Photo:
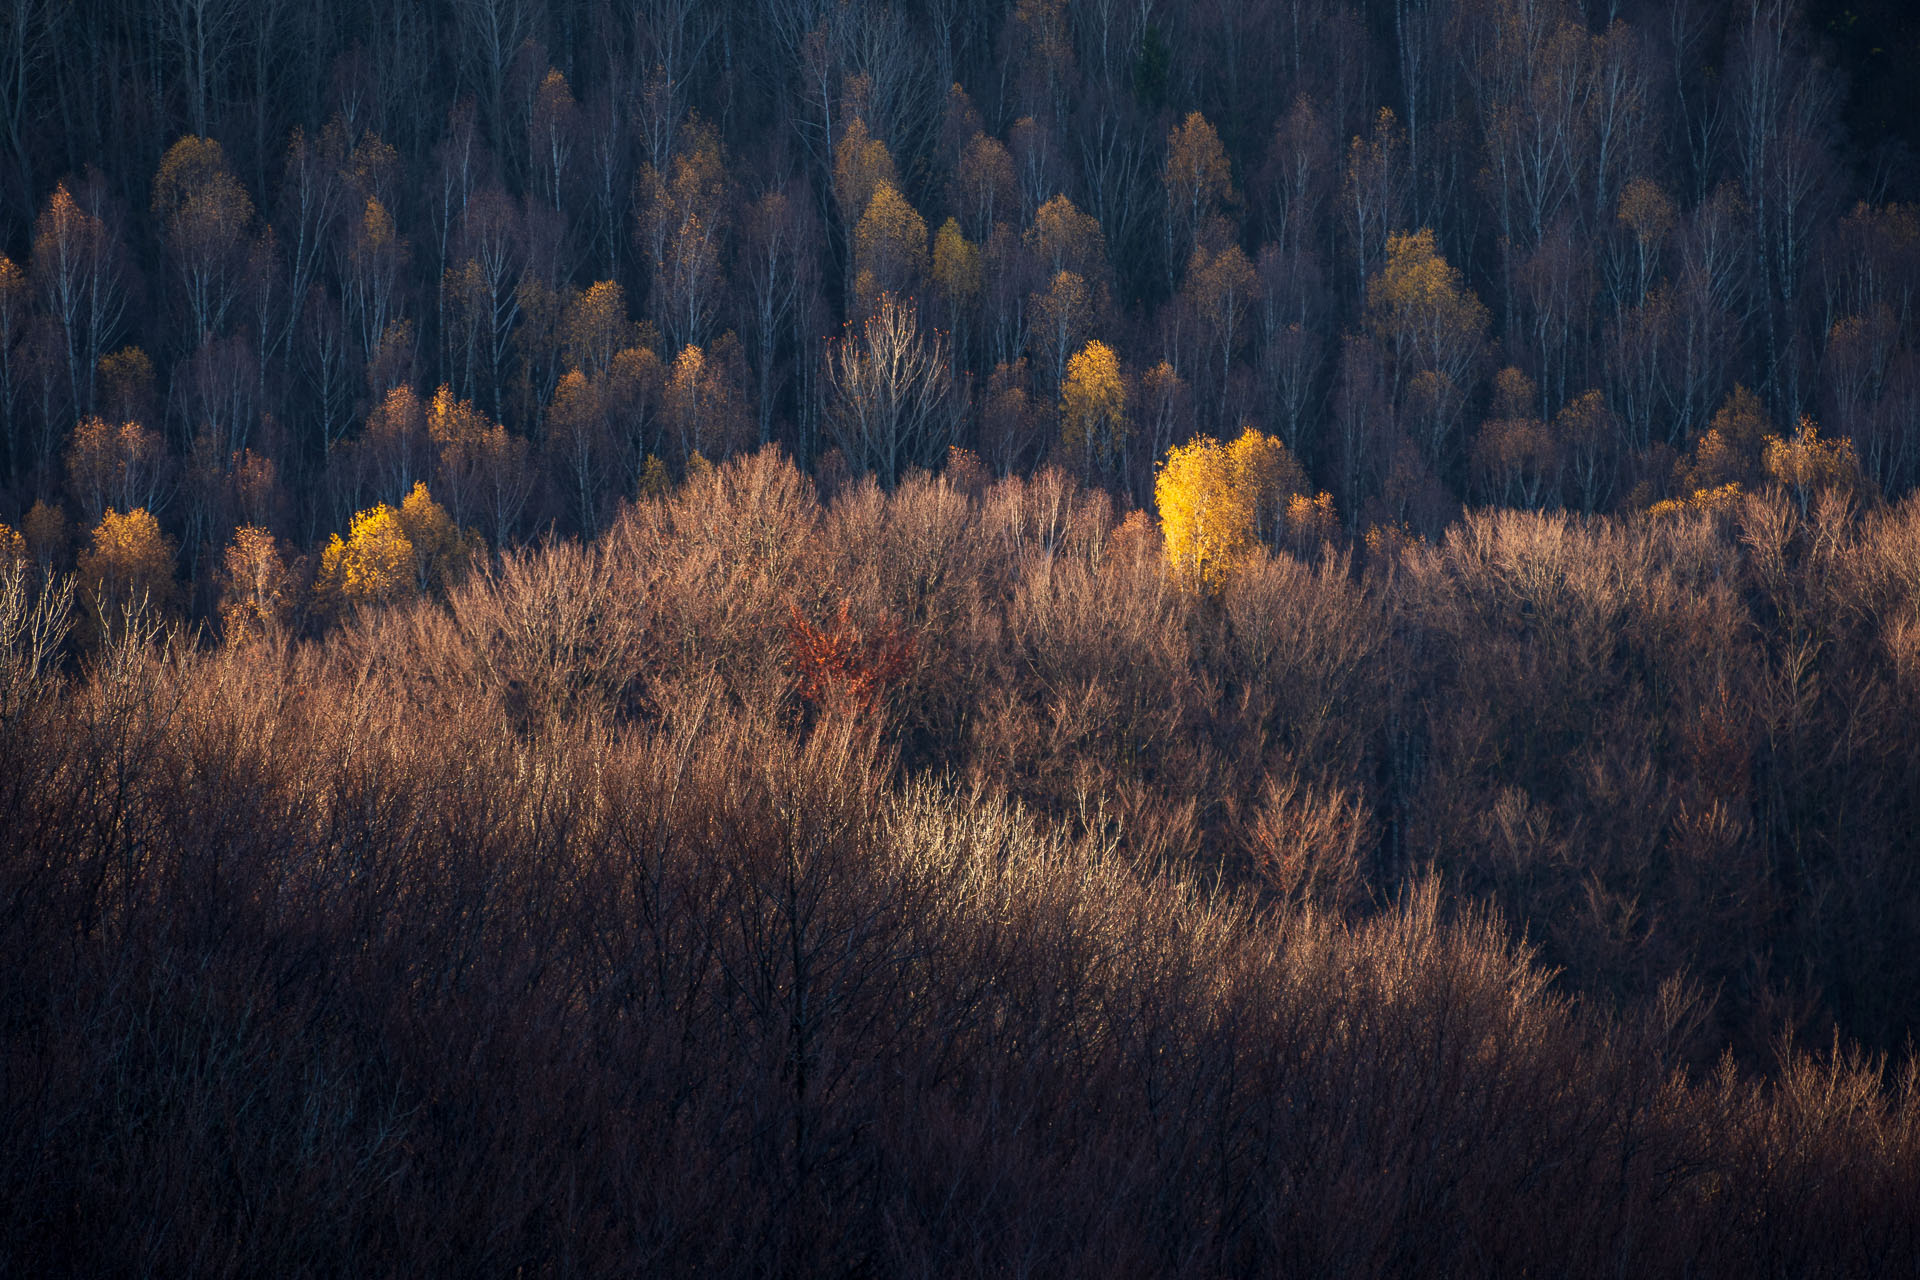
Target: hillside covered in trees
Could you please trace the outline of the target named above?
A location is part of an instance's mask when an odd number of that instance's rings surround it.
[[[354,0],[0,0],[0,1274],[1909,1275],[1920,1263],[1920,371],[1916,20],[1889,4],[1596,0]]]
[[[72,554],[107,509],[152,511],[177,543],[194,607],[211,609],[222,547],[247,524],[313,547],[379,501],[397,505],[419,480],[496,547],[546,529],[596,534],[642,485],[774,440],[805,468],[894,480],[962,445],[1001,475],[1049,462],[1147,503],[1156,459],[1194,435],[1276,435],[1350,534],[1399,525],[1431,537],[1466,504],[1616,512],[1764,479],[1767,436],[1843,441],[1859,485],[1895,497],[1920,479],[1912,302],[1920,241],[1911,164],[1881,58],[1911,36],[1895,18],[1766,3],[1401,0],[1396,3],[917,3],[457,0],[312,6],[278,0],[66,5],[19,0],[0,14],[0,250],[0,515],[50,561]]]

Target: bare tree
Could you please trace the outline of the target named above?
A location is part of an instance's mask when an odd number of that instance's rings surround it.
[[[753,343],[758,439],[764,445],[771,437],[773,418],[786,378],[781,349],[810,284],[817,289],[819,233],[812,215],[812,196],[796,183],[785,189],[767,192],[748,209],[742,228],[742,276],[747,295],[747,320]]]
[[[892,487],[911,466],[932,466],[943,458],[957,426],[962,406],[956,396],[943,334],[922,335],[915,305],[884,295],[859,328],[843,336],[828,353],[828,378],[833,404],[827,420],[832,438],[856,472],[874,472],[884,486]]]
[[[35,225],[32,268],[45,308],[57,325],[61,336],[70,406],[76,414],[93,411],[95,371],[125,315],[126,302],[124,252],[104,221],[77,201],[64,183],[57,188]]]
[[[249,7],[243,0],[167,0],[155,6],[154,15],[160,26],[161,41],[177,58],[178,80],[185,103],[188,128],[192,134],[205,137],[209,131],[210,113],[232,56],[240,40],[240,27]]]
[[[458,44],[463,78],[477,97],[492,140],[497,147],[508,138],[507,84],[509,71],[522,44],[533,32],[533,6],[529,0],[453,0],[452,6],[460,37]]]

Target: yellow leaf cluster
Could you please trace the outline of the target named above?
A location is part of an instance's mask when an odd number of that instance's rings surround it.
[[[425,484],[418,482],[398,510],[384,503],[353,516],[346,539],[335,533],[324,550],[315,584],[316,599],[324,610],[336,611],[346,607],[403,600],[431,588],[446,588],[465,568],[481,545],[477,534],[461,531],[441,505],[433,500]]]
[[[384,503],[354,516],[346,540],[335,533],[322,553],[320,569],[315,586],[317,600],[323,609],[331,611],[353,605],[390,602],[413,594],[416,585],[413,571],[413,548],[394,509]]]
[[[1697,489],[1684,499],[1670,499],[1657,502],[1648,510],[1655,517],[1675,516],[1689,511],[1708,514],[1720,514],[1729,511],[1738,503],[1744,492],[1743,486],[1737,482],[1730,482],[1713,487]]]
[[[596,376],[606,371],[618,353],[631,344],[632,328],[628,320],[626,299],[623,287],[616,281],[597,282],[569,303],[561,321],[562,344],[569,367]]]
[[[860,299],[867,300],[888,293],[908,294],[928,268],[928,230],[923,218],[890,181],[878,184],[854,232],[855,292]]]
[[[443,383],[437,390],[427,410],[427,423],[429,435],[435,445],[444,448],[451,445],[470,445],[482,439],[493,425],[469,400],[457,400],[448,384]]]
[[[1338,519],[1331,493],[1323,491],[1311,499],[1304,494],[1294,494],[1287,499],[1284,519],[1288,537],[1296,547],[1309,550],[1334,539],[1338,530]]]
[[[1786,488],[1804,510],[1810,494],[1818,490],[1835,489],[1850,492],[1859,487],[1861,480],[1859,462],[1851,441],[1845,438],[1822,440],[1812,419],[1804,416],[1795,434],[1787,440],[1768,436],[1764,446],[1764,467],[1769,477]]]
[[[856,211],[865,211],[881,186],[897,186],[897,173],[889,150],[884,142],[873,138],[864,119],[855,114],[834,151],[833,190],[844,216],[851,219]]]
[[[932,260],[932,275],[935,282],[948,297],[959,302],[969,301],[980,294],[983,283],[982,259],[979,247],[966,239],[956,219],[949,217],[935,236]]]
[[[1216,130],[1199,112],[1192,112],[1169,132],[1167,140],[1167,157],[1164,180],[1169,190],[1181,201],[1197,204],[1232,201],[1231,170],[1227,155]]]
[[[1388,237],[1386,263],[1367,287],[1367,306],[1377,326],[1392,332],[1404,328],[1418,329],[1433,326],[1482,331],[1489,322],[1485,308],[1467,288],[1463,274],[1439,253],[1434,232],[1428,227],[1409,233],[1395,233]]]
[[[216,227],[221,235],[237,235],[254,215],[251,198],[228,165],[219,141],[186,135],[171,146],[162,159],[154,184],[153,209],[173,234]]]
[[[1087,454],[1116,452],[1129,434],[1127,389],[1117,354],[1106,343],[1092,339],[1069,359],[1061,390],[1062,442],[1068,449]]]
[[[1228,445],[1204,435],[1171,450],[1157,469],[1155,491],[1167,561],[1175,572],[1202,590],[1216,591],[1258,541],[1261,530],[1273,526],[1285,513],[1289,496],[1304,487],[1304,475],[1279,439],[1250,427]]]
[[[106,605],[145,597],[152,604],[163,608],[173,603],[175,543],[163,534],[155,517],[142,507],[122,514],[109,507],[91,534],[89,547],[80,553],[78,565],[84,594]]]
[[[639,496],[644,500],[666,497],[672,490],[672,482],[665,464],[657,455],[649,454],[644,458],[638,488]]]
[[[1036,211],[1033,224],[1025,234],[1025,241],[1049,273],[1071,271],[1088,280],[1098,280],[1106,273],[1106,244],[1098,219],[1079,210],[1064,194],[1052,197]]]

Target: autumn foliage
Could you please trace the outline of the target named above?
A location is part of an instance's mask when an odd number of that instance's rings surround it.
[[[9,1255],[91,1272],[137,1252],[162,1270],[467,1272],[555,1266],[728,1274],[950,1271],[965,1250],[992,1270],[1035,1256],[1059,1273],[1176,1272],[1197,1255],[1279,1270],[1598,1275],[1868,1274],[1916,1249],[1920,1100],[1901,1039],[1913,1016],[1912,728],[1915,513],[1747,494],[1722,515],[1629,523],[1522,514],[1475,517],[1444,539],[1298,558],[1253,536],[1213,593],[1182,590],[1149,520],[1059,472],[988,482],[974,468],[847,487],[830,501],[775,451],[727,462],[624,511],[605,538],[522,549],[427,593],[362,604],[312,639],[274,616],[285,562],[264,534],[237,535],[225,560],[226,604],[256,642],[215,646],[135,620],[64,662],[74,598],[25,561],[0,570],[0,885],[4,885],[0,1245]],[[1759,616],[1792,617],[1814,643],[1776,651]]]
[[[843,599],[833,617],[823,627],[812,624],[796,605],[790,605],[787,638],[789,659],[797,692],[811,705],[857,714],[873,711],[890,686],[904,674],[913,656],[913,640],[884,617],[865,634],[849,617],[850,600]]]
[[[1857,1276],[1912,1268],[1920,1196],[1920,259],[1920,6],[1833,0],[1138,0],[554,0],[120,0],[0,3],[0,1274],[925,1276],[1372,1275]]]

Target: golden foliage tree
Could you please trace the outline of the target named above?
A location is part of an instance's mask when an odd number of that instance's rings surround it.
[[[1201,436],[1171,450],[1156,470],[1155,494],[1166,558],[1175,573],[1206,591],[1219,588],[1252,541],[1253,516],[1235,479],[1228,451],[1213,437]]]
[[[950,217],[942,225],[935,237],[931,263],[933,280],[942,292],[957,303],[969,303],[979,295],[983,284],[982,263],[980,247],[967,239],[958,222]]]
[[[386,603],[409,596],[414,593],[413,549],[395,509],[383,503],[353,516],[346,540],[334,533],[323,552],[315,585],[316,603],[323,612],[336,612],[355,605]]]
[[[325,612],[336,612],[350,607],[404,600],[429,589],[443,589],[461,574],[480,547],[478,535],[462,532],[440,504],[433,500],[424,482],[416,485],[398,509],[383,503],[354,515],[346,539],[335,533],[323,551],[315,585],[316,604]]]
[[[742,444],[751,428],[744,395],[739,346],[724,339],[710,350],[691,345],[683,349],[666,372],[660,401],[664,433],[678,445],[682,465],[689,464],[694,455],[721,456]]]
[[[1167,562],[1177,575],[1203,590],[1217,591],[1265,531],[1279,532],[1291,496],[1304,488],[1304,475],[1280,439],[1249,427],[1228,445],[1206,435],[1172,449],[1157,469],[1155,492]]]
[[[633,328],[628,319],[625,291],[619,283],[611,280],[596,283],[572,300],[563,314],[561,329],[564,357],[569,367],[596,378],[605,373],[618,353],[632,344]]]
[[[853,297],[864,309],[883,293],[911,296],[928,268],[928,230],[923,218],[890,181],[878,184],[853,234]]]
[[[1247,426],[1227,447],[1235,484],[1239,489],[1251,515],[1254,536],[1272,539],[1279,534],[1290,496],[1305,492],[1307,486],[1304,472],[1285,444],[1277,437]]]
[[[0,522],[0,573],[16,565],[25,563],[31,558],[26,541],[22,535],[3,522]]]
[[[1025,243],[1049,274],[1070,270],[1090,282],[1103,282],[1107,274],[1107,249],[1104,234],[1097,219],[1081,211],[1064,195],[1055,195],[1036,211],[1033,224],[1025,234]]]
[[[1432,229],[1388,236],[1385,263],[1366,286],[1367,323],[1391,358],[1395,395],[1412,428],[1416,428],[1429,462],[1436,464],[1472,389],[1476,371],[1486,349],[1490,314],[1466,284],[1462,273],[1441,255]]]
[[[1032,351],[1049,387],[1060,388],[1066,375],[1066,366],[1077,345],[1081,343],[1095,319],[1095,300],[1083,276],[1069,269],[1054,273],[1045,292],[1036,292],[1029,296]]]
[[[1217,239],[1209,226],[1220,216],[1221,208],[1234,199],[1229,160],[1216,130],[1199,112],[1193,112],[1169,131],[1163,181],[1166,206],[1165,231],[1169,282],[1193,249]]]
[[[1069,359],[1061,391],[1061,443],[1080,458],[1084,472],[1116,467],[1130,433],[1127,385],[1118,355],[1106,343],[1092,339]]]
[[[897,187],[898,177],[890,151],[884,142],[873,137],[865,120],[858,114],[850,119],[842,136],[833,151],[833,193],[845,222],[852,222],[866,212],[879,188],[884,185]]]
[[[1768,477],[1786,489],[1804,516],[1807,512],[1813,495],[1822,490],[1835,490],[1845,493],[1857,492],[1862,482],[1860,466],[1851,440],[1844,437],[1822,440],[1812,418],[1803,416],[1797,431],[1789,438],[1768,437],[1764,445],[1763,464]]]
[[[416,588],[420,590],[442,590],[456,581],[483,548],[477,534],[461,530],[444,507],[432,498],[426,485],[420,482],[400,505],[399,516],[401,527],[412,547]]]
[[[78,566],[83,594],[99,611],[103,625],[123,606],[143,600],[155,608],[169,608],[175,599],[174,565],[176,548],[173,540],[163,534],[156,518],[144,508],[121,513],[109,507],[91,533],[89,546],[80,553]]]
[[[534,478],[528,466],[528,442],[487,417],[469,400],[456,400],[449,385],[441,385],[427,408],[427,431],[437,452],[436,485],[441,486],[454,522],[464,526],[472,516],[481,518],[490,536],[497,542],[513,526],[530,493]]]
[[[1675,484],[1688,506],[1703,506],[1703,495],[1730,495],[1745,491],[1761,481],[1768,442],[1776,439],[1769,416],[1758,396],[1743,385],[1737,384],[1711,420],[1709,428],[1694,444],[1691,451],[1675,465]],[[1662,510],[1670,509],[1674,504],[1660,504]]]

